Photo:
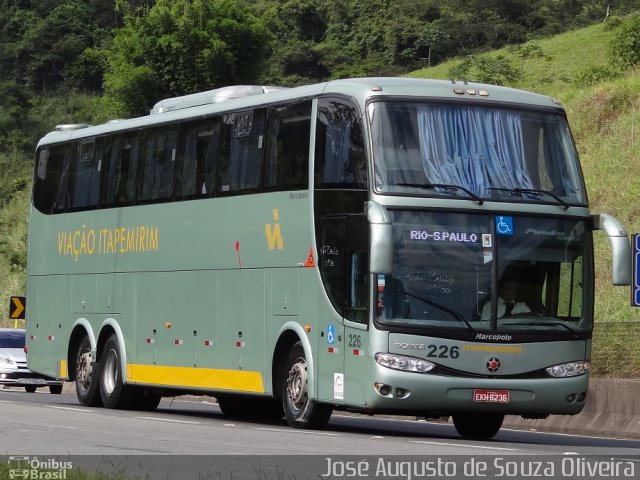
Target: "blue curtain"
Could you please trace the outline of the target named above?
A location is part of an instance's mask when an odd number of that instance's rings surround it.
[[[326,127],[325,150],[324,168],[322,178],[323,183],[328,184],[353,183],[353,174],[348,172],[349,160],[350,162],[351,132],[352,122],[348,119],[339,119],[329,123]]]
[[[520,117],[517,113],[500,110],[489,110],[485,108],[440,106],[433,105],[420,107],[417,111],[419,136],[423,167],[430,183],[454,184],[464,186],[479,196],[490,196],[489,188],[534,188],[526,167]]]

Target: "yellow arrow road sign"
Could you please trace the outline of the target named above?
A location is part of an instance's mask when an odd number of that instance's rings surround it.
[[[25,312],[26,298],[18,296],[12,296],[10,299],[10,319],[25,319]]]

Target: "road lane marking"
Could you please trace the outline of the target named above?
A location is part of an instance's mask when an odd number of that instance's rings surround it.
[[[506,451],[515,451],[518,449],[499,447],[494,447],[484,446],[465,444],[461,444],[441,442],[437,442],[417,440],[413,440],[408,443],[416,443],[433,445],[444,446],[450,446],[464,448],[474,448],[491,450]]]
[[[55,406],[46,405],[45,407],[47,408],[58,409],[63,410],[80,412],[87,413],[94,411],[92,410],[73,407],[69,407]]]
[[[158,417],[138,416],[134,418],[149,420],[159,421],[171,423],[175,423],[188,424],[199,425],[203,424],[201,422],[171,419],[164,418]]]
[[[330,436],[340,436],[340,433],[323,432],[303,430],[285,429],[270,428],[264,427],[260,428],[256,428],[256,430],[267,431],[277,432],[282,433],[295,433],[311,435]]]

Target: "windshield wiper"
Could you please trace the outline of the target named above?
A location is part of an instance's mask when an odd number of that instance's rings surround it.
[[[408,292],[404,291],[403,293],[408,296],[419,300],[427,304],[435,307],[447,313],[453,317],[457,320],[466,325],[469,330],[473,330],[473,326],[461,315],[459,313],[452,310],[444,306],[432,301],[422,297],[414,295]]]
[[[464,192],[476,201],[480,205],[482,205],[484,201],[483,199],[466,188],[462,186],[453,184],[427,183],[420,184],[416,183],[395,183],[394,186],[402,186],[418,188],[424,189],[428,189],[441,188],[445,190],[460,190]]]
[[[488,187],[487,190],[505,191],[513,194],[519,196],[521,196],[526,193],[532,194],[540,196],[543,195],[547,195],[551,197],[557,201],[557,203],[564,207],[565,210],[571,206],[568,203],[558,196],[551,192],[546,190],[531,189],[523,188],[506,188],[492,187]]]
[[[535,322],[513,323],[501,323],[502,326],[544,326],[559,326],[564,328],[570,332],[577,337],[579,333],[575,329],[561,322],[555,322]]]

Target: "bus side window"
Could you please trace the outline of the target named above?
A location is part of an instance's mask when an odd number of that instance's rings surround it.
[[[69,185],[70,203],[69,208],[74,210],[93,208],[97,207],[99,201],[100,187],[100,173],[102,161],[102,151],[104,139],[102,138],[83,141],[79,144],[77,155],[73,157],[70,173]]]
[[[219,120],[215,119],[183,126],[176,169],[176,198],[181,199],[195,198],[210,195],[213,191],[220,136]]]
[[[266,142],[265,162],[263,184],[266,190],[290,190],[308,188],[308,164],[311,111],[311,102],[305,102],[299,104],[270,108]]]
[[[143,135],[138,180],[138,189],[137,200],[144,202],[167,200],[173,196],[173,184],[177,151],[177,127],[156,129],[147,132]]]
[[[103,154],[104,163],[102,179],[102,196],[101,201],[103,205],[110,206],[129,205],[133,203],[135,196],[135,184],[136,168],[138,152],[138,133],[123,134],[107,138],[104,156]]]
[[[262,166],[262,156],[264,140],[265,110],[256,110],[255,111],[231,113],[223,115],[223,124],[221,138],[221,149],[218,191],[222,193],[244,193],[257,191],[260,185]]]
[[[356,109],[340,100],[330,99],[320,99],[318,106],[318,117],[316,135],[315,168],[315,188],[366,189],[367,183],[364,143]]]
[[[33,201],[36,208],[43,213],[47,214],[63,212],[66,204],[68,177],[68,171],[72,150],[71,144],[66,146],[54,146],[48,149],[43,149],[39,150],[38,155],[34,185]]]

